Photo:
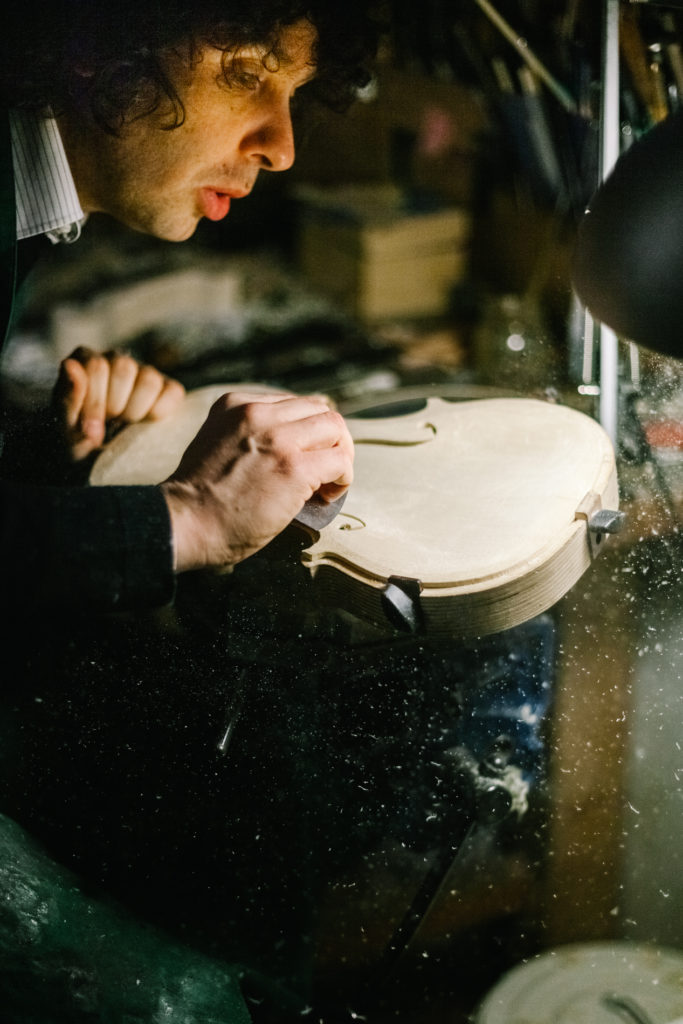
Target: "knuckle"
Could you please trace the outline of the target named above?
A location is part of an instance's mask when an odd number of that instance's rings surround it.
[[[174,401],[179,400],[185,395],[185,388],[180,382],[174,379],[166,379],[164,385],[164,393],[169,399]]]
[[[104,355],[97,353],[91,353],[83,362],[83,364],[89,373],[100,375],[108,374],[109,370],[109,362]]]
[[[341,431],[344,423],[343,418],[339,413],[334,410],[328,408],[323,412],[321,412],[320,416],[323,416],[331,428]]]
[[[136,371],[138,365],[135,359],[129,354],[121,352],[107,353],[107,358],[111,366],[116,369],[130,374]]]
[[[77,346],[71,353],[68,358],[73,359],[79,362],[84,363],[95,354],[92,349],[90,349],[85,346]]]
[[[153,419],[162,419],[177,408],[185,395],[185,388],[178,382],[171,379],[164,379],[160,392],[153,404],[148,414]]]
[[[158,370],[147,364],[146,365],[140,366],[137,372],[137,380],[140,385],[145,386],[157,386],[161,380],[161,375]]]
[[[277,472],[282,476],[292,477],[296,477],[300,475],[303,469],[303,458],[301,452],[285,446],[279,446],[275,445],[272,450],[272,454],[274,459]]]
[[[234,391],[228,391],[220,396],[213,404],[211,408],[220,411],[226,412],[237,408],[243,405],[245,400],[244,394]]]
[[[245,424],[249,429],[260,432],[265,430],[270,421],[272,414],[270,407],[264,403],[251,401],[247,401],[241,407],[241,416]],[[268,440],[270,440],[272,432],[267,429]]]
[[[212,413],[219,413],[227,411],[231,408],[230,403],[230,394],[223,394],[211,404],[209,412]]]

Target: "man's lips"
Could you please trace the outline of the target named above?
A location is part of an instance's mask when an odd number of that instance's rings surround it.
[[[221,220],[228,214],[230,207],[232,198],[238,198],[248,193],[244,192],[229,192],[223,191],[209,187],[199,189],[199,207],[203,216],[210,220],[215,221]]]

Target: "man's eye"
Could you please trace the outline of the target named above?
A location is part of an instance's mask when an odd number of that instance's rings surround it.
[[[256,90],[263,81],[263,74],[256,71],[232,66],[229,77],[229,84],[242,88],[250,90]]]

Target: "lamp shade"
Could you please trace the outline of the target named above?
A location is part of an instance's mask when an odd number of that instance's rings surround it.
[[[579,298],[595,318],[613,329],[618,336],[669,356],[683,357],[683,112],[678,112],[652,128],[619,157],[612,172],[595,193],[579,226],[573,261],[573,283]]]

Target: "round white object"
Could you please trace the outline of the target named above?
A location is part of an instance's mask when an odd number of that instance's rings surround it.
[[[612,995],[633,1001],[657,1024],[683,1024],[683,952],[652,945],[624,942],[598,942],[557,947],[519,965],[508,972],[483,1000],[475,1017],[476,1024],[618,1024],[629,1019],[627,1015],[609,1007],[604,997]]]

